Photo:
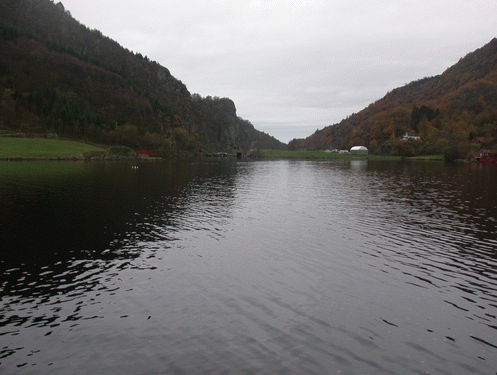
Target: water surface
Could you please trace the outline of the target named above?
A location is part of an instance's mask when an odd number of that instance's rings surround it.
[[[439,163],[375,162],[370,160],[237,162],[232,160],[149,162],[145,163],[0,163],[0,373],[41,374],[192,374],[202,373],[297,374],[494,374],[497,370],[497,168],[468,165],[446,165]]]

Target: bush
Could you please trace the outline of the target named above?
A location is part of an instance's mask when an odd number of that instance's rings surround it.
[[[107,152],[107,156],[111,156],[130,157],[136,157],[138,156],[135,150],[132,149],[126,146],[114,146],[110,148],[109,148]]]
[[[452,162],[460,158],[459,145],[456,143],[453,144],[445,148],[444,153],[444,161],[448,162]]]

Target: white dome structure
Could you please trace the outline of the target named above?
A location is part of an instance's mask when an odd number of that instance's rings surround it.
[[[350,150],[350,154],[357,155],[368,155],[368,150],[366,147],[362,146],[353,146]]]

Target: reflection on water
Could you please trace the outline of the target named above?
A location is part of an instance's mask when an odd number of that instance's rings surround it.
[[[343,162],[273,161],[265,162],[206,161],[178,161],[140,164],[124,163],[0,163],[0,339],[0,373],[45,374],[106,374],[275,373],[412,374],[427,373],[454,374],[495,374],[497,366],[497,196],[497,170],[471,165],[453,166],[435,163],[376,162],[364,160]]]

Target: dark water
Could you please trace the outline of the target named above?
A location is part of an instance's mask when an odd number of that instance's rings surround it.
[[[127,163],[0,163],[0,374],[487,374],[497,374],[497,168],[468,165],[361,161],[339,162],[280,161],[243,162],[210,160],[206,162],[187,162]]]

